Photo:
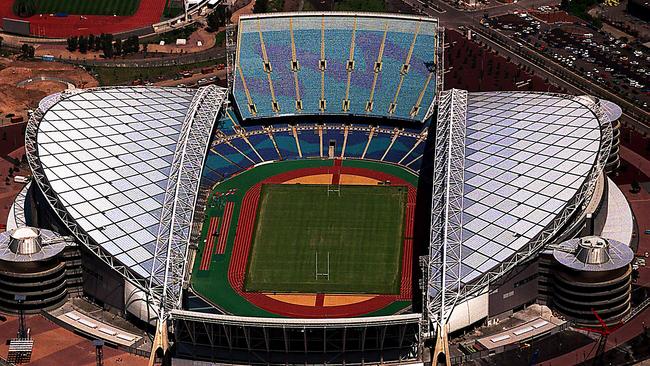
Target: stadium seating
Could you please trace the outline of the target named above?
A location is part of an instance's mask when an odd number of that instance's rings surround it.
[[[320,141],[320,136],[318,128],[314,125],[310,125],[304,126],[300,125],[302,126],[297,130],[303,157],[320,157],[321,146]]]
[[[345,126],[337,125],[326,125],[323,129],[323,152],[325,157],[327,157],[329,148],[330,142],[333,142],[334,146],[334,157],[340,157],[343,145],[345,138],[344,134]]]
[[[333,157],[343,157],[347,159],[359,159],[380,160],[405,166],[415,171],[419,170],[419,158],[424,147],[422,133],[428,126],[414,128],[375,127],[365,124],[354,124],[348,125],[332,122],[317,125],[305,117],[305,123],[266,126],[251,124],[244,127],[232,110],[227,110],[219,121],[203,173],[204,179],[211,184],[218,182],[262,162],[308,158],[328,158],[330,142],[334,144]]]
[[[264,133],[253,134],[249,134],[248,137],[249,141],[253,144],[262,157],[264,161],[271,161],[278,160],[279,156],[273,144],[273,141],[269,137],[267,133],[263,132]]]
[[[244,119],[292,114],[329,114],[366,115],[422,121],[435,94],[434,64],[437,26],[435,22],[411,19],[395,19],[343,16],[326,18],[301,16],[270,18],[246,18],[240,22],[240,41],[238,45],[238,61],[234,95]],[[297,109],[296,78],[303,109]],[[372,94],[372,109],[366,108]],[[249,102],[254,106],[254,110],[249,110]],[[418,105],[417,113],[410,115]],[[295,48],[295,65],[292,49]]]
[[[401,159],[407,155],[412,147],[417,143],[417,138],[415,138],[410,135],[405,135],[402,133],[400,133],[383,160],[395,163],[399,163]]]
[[[352,126],[348,130],[347,141],[344,153],[344,157],[353,158],[361,158],[369,139],[370,128],[366,127]]]
[[[389,131],[383,131],[376,129],[374,134],[371,139],[366,152],[364,158],[376,160],[381,160],[384,154],[388,149],[391,143],[392,139],[393,132],[385,133]]]

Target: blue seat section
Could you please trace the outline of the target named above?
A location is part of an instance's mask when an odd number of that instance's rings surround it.
[[[245,168],[253,164],[241,154],[232,147],[225,143],[221,143],[214,146],[213,145],[213,149],[224,157],[231,161],[235,164],[240,166],[241,168]]]
[[[308,114],[320,114],[319,103],[321,95],[321,73],[319,69],[321,34],[320,29],[305,29],[300,31],[300,37],[296,33],[295,39],[296,53],[300,68],[298,75],[301,98],[303,102],[303,113]],[[328,106],[332,102],[328,100]]]
[[[427,77],[434,68],[437,21],[397,16],[371,16],[358,14],[354,16],[341,15],[324,17],[318,16],[296,15],[241,19],[239,28],[238,63],[233,94],[244,119],[282,115],[295,114],[296,87],[294,81],[294,74],[291,70],[292,50],[290,24],[292,22],[297,61],[299,65],[298,84],[303,106],[302,114],[349,114],[368,115],[412,120],[410,113],[420,94],[424,91],[421,107],[414,121],[421,121],[435,95],[435,78],[424,88]],[[381,48],[384,30],[387,30],[382,59],[382,68],[378,75],[373,100],[374,104],[372,112],[364,111],[372,89],[374,74],[374,65]],[[343,111],[343,103],[348,85],[347,81],[348,73],[346,68],[354,29],[354,68],[350,75],[349,93],[350,111]],[[413,44],[413,50],[409,64],[409,72],[404,76],[394,113],[389,113],[390,104],[395,97],[401,77],[401,69]],[[253,116],[248,109],[248,102],[239,70],[243,75],[251,98],[257,109],[257,115]],[[264,69],[260,32],[272,70],[268,76]],[[272,100],[269,76],[280,108],[279,114],[272,111]],[[323,83],[319,66],[322,45],[324,49],[324,57],[327,62]],[[327,105],[324,112],[320,111],[321,85]],[[413,43],[417,28],[418,34]]]
[[[323,128],[323,153],[326,157],[328,154],[329,145],[331,140],[335,141],[335,147],[334,154],[336,157],[340,157],[344,140],[344,130],[342,129],[327,128],[327,125],[326,128]]]
[[[312,126],[313,128],[308,129],[304,129],[298,130],[298,136],[300,143],[302,153],[304,158],[311,157],[320,157],[320,138],[317,126]]]
[[[273,143],[266,133],[262,134],[254,134],[248,136],[249,141],[253,144],[256,149],[265,161],[271,161],[278,160],[279,157],[273,145]]]
[[[404,165],[408,164],[412,161],[417,157],[422,155],[424,151],[424,143],[420,143],[416,149],[415,149],[403,160],[402,165]],[[414,170],[418,170],[421,163],[421,157],[417,162],[412,165],[408,166]]]
[[[370,92],[372,88],[372,84],[374,77],[374,65],[378,56],[383,36],[383,31],[364,31],[361,36],[357,33],[354,56],[355,64],[355,68],[351,75],[350,92],[350,112],[355,114],[366,115],[365,108],[370,96]]]
[[[268,58],[272,68],[272,72],[270,74],[273,85],[275,96],[280,108],[279,114],[292,114],[296,113],[295,104],[295,88],[293,76],[291,69],[291,46],[290,33],[287,31],[268,31],[263,33],[263,36]],[[267,99],[271,100],[270,90]]]
[[[397,102],[397,107],[395,113],[397,117],[410,118],[411,109],[416,105],[420,94],[424,87],[428,76],[431,71],[435,71],[434,56],[435,38],[431,35],[418,35],[410,62],[409,71],[405,76]],[[416,117],[423,118],[432,100],[435,93],[435,77],[432,77],[428,85],[420,106],[421,107]]]
[[[235,123],[239,124],[235,113],[231,110],[227,110],[222,116],[218,122],[218,127],[224,134],[228,135],[232,135],[236,133],[235,127]]]
[[[253,150],[249,144],[244,140],[245,139],[240,137],[230,140],[230,143],[238,149],[254,162],[257,163],[261,162],[261,161],[257,155]]]
[[[392,162],[397,163],[405,156],[414,145],[416,143],[417,139],[410,137],[401,135],[397,137],[397,138],[383,160]]]
[[[215,181],[220,180],[218,174],[224,177],[228,177],[242,170],[242,168],[238,166],[233,164],[227,160],[210,150],[205,162],[204,175],[207,175],[216,179]]]
[[[272,133],[275,140],[279,151],[283,159],[287,160],[290,159],[295,159],[299,158],[297,147],[293,136],[291,130],[287,131],[277,132]]]
[[[263,68],[263,60],[259,36],[257,30],[252,32],[245,32],[240,35],[240,43],[238,47],[239,53],[239,66],[244,76],[247,87],[253,102],[256,106],[258,116],[273,116],[272,105],[268,80]],[[245,93],[240,75],[236,72],[235,79],[236,86],[234,94],[236,99],[242,101],[238,104],[243,118],[248,118],[252,117],[247,106],[248,102]]]
[[[373,114],[389,116],[388,112],[389,106],[393,99],[399,83],[401,67],[405,60],[413,37],[412,34],[389,32],[387,35],[382,62],[382,70],[379,76],[375,91]]]
[[[326,112],[335,114],[346,113],[350,112],[343,112],[342,103],[345,96],[345,91],[347,83],[347,74],[346,65],[349,57],[350,47],[352,36],[352,28],[348,29],[341,29],[331,30],[327,29],[325,32],[325,55],[327,62],[327,67],[325,75],[325,98],[327,101],[327,107]],[[358,32],[355,38],[358,38]]]
[[[376,133],[373,137],[369,145],[368,149],[366,153],[365,158],[369,159],[380,160],[383,155],[386,151],[390,145],[392,134],[380,133]]]
[[[345,153],[344,157],[353,157],[360,158],[363,152],[368,141],[369,131],[365,130],[361,131],[356,131],[349,128],[348,136]]]

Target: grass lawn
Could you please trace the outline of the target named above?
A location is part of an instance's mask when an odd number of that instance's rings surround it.
[[[83,1],[75,0],[36,0],[36,5],[37,13],[47,14],[56,13],[64,13],[82,15],[111,15],[126,16],[133,15],[139,7],[140,0],[113,0],[91,1],[87,0]]]
[[[184,65],[156,67],[98,67],[92,68],[96,73],[99,82],[101,86],[114,85],[130,85],[133,80],[138,79],[145,81],[157,81],[159,77],[166,79],[170,79],[180,72],[198,69],[208,66],[213,66],[219,63],[224,63],[226,58],[218,58],[220,59],[211,60]]]
[[[263,185],[260,200],[245,284],[246,291],[280,292],[398,294],[400,288],[403,235],[407,188],[398,186],[376,186],[344,185],[340,187],[340,194],[328,191],[328,185],[273,185]],[[324,275],[316,276],[316,265],[320,274],[329,272],[329,278]],[[318,265],[315,259],[318,251]]]

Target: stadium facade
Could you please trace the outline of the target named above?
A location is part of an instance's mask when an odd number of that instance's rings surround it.
[[[172,340],[174,357],[209,361],[263,363],[323,363],[390,362],[431,359],[429,340],[438,340],[438,349],[449,358],[445,334],[503,317],[534,302],[554,305],[554,267],[563,264],[552,255],[562,241],[594,234],[630,246],[633,222],[629,204],[603,171],[618,140],[611,123],[619,116],[595,97],[529,92],[468,92],[461,90],[442,90],[442,33],[435,19],[385,14],[289,13],[240,17],[237,34],[236,54],[232,56],[232,90],[211,86],[195,89],[144,87],[121,87],[66,91],[45,98],[30,119],[26,134],[26,150],[34,181],[13,207],[9,227],[36,226],[77,240],[83,268],[83,294],[141,324],[156,324],[158,344],[165,351]],[[420,252],[413,252],[413,307],[401,314],[331,319],[241,316],[210,304],[192,289],[191,275],[203,226],[207,195],[212,187],[250,169],[277,161],[305,159],[369,160],[405,168],[431,184],[430,225],[419,228],[428,234]],[[626,315],[629,308],[616,314],[617,320]]]

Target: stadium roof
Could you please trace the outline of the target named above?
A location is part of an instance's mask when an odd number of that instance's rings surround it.
[[[438,25],[437,19],[389,14],[351,13],[322,13],[311,12],[245,16],[239,19],[234,95],[239,111],[245,119],[301,114],[356,115],[422,121],[430,116],[432,103],[435,97],[438,72],[437,63]]]
[[[93,89],[65,94],[50,98],[40,105],[36,117],[31,120],[27,135],[28,156],[37,181],[58,215],[79,240],[93,249],[99,247],[97,253],[114,267],[142,284],[151,280],[152,285],[162,285],[167,279],[159,272],[166,267],[174,235],[184,236],[186,242],[176,249],[184,256],[189,233],[202,165],[215,118],[226,93],[224,89],[209,87],[196,90],[173,88],[126,87],[106,89]],[[186,189],[184,198],[191,207],[180,207],[184,202],[178,197],[180,189]],[[190,216],[176,219],[170,212],[182,214]]]
[[[457,291],[470,284],[479,288],[542,248],[564,227],[591,195],[595,181],[609,152],[611,139],[611,124],[594,98],[538,93],[500,92],[472,93],[453,90],[442,93],[439,109],[436,142],[451,134],[450,143],[437,143],[433,209],[430,284],[429,295],[435,298],[440,292],[439,279],[447,274],[447,283]],[[440,261],[441,246],[446,246],[447,268]]]

